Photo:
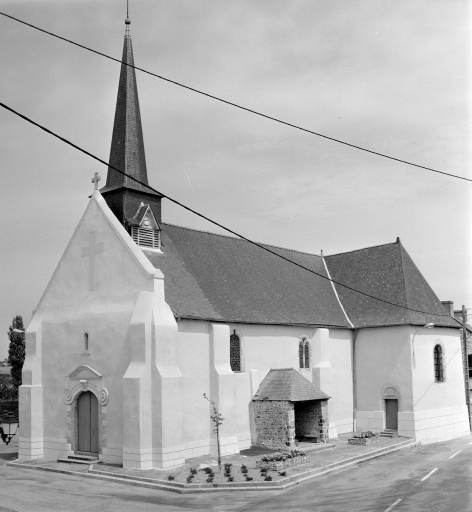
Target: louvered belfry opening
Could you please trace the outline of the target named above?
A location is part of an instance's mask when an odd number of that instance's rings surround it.
[[[134,242],[139,246],[152,248],[156,249],[160,249],[160,232],[157,230],[149,229],[138,226],[132,226],[131,232]]]

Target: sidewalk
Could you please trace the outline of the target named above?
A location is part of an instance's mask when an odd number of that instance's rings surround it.
[[[392,438],[381,438],[379,444],[370,446],[347,445],[347,440],[352,434],[342,434],[335,440],[331,440],[326,444],[302,444],[298,448],[305,451],[310,458],[309,462],[298,466],[286,468],[282,471],[269,471],[272,480],[268,482],[256,467],[256,461],[272,451],[256,447],[243,451],[239,454],[222,457],[222,464],[232,464],[231,474],[235,480],[231,482],[223,475],[224,467],[219,474],[216,459],[213,455],[188,459],[184,465],[169,469],[129,470],[117,465],[100,463],[91,465],[68,464],[46,459],[19,462],[11,461],[7,465],[11,467],[19,467],[70,474],[90,478],[97,478],[114,482],[163,490],[180,493],[222,492],[241,490],[280,490],[330,472],[345,468],[356,463],[385,455],[401,449],[410,448],[421,444],[411,439],[402,437]],[[211,467],[215,474],[213,482],[207,483],[203,467]],[[192,468],[198,470],[191,484],[186,482]],[[242,464],[248,468],[245,475],[241,470]],[[246,481],[246,474],[250,477],[251,481]]]

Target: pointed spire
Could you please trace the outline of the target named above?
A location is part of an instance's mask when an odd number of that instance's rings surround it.
[[[135,72],[131,39],[129,32],[130,20],[127,16],[122,60],[109,161],[110,165],[145,184],[148,184],[142,128]],[[158,225],[161,221],[161,194],[152,191],[132,179],[109,167],[107,175],[106,185],[100,191],[108,205],[120,222],[130,231],[135,223],[134,217],[139,207],[142,201],[150,207]]]
[[[127,16],[122,61],[112,139],[109,162],[113,166],[123,171],[144,183],[148,183],[143,137],[136,79],[135,69],[126,64],[134,66],[134,62],[131,38],[129,31],[130,20]],[[106,184],[102,192],[123,187],[141,190],[146,189],[133,180],[115,171],[109,167]]]

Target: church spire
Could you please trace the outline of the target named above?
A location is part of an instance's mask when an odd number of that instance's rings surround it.
[[[158,223],[160,222],[160,200],[162,196],[115,170],[111,166],[122,171],[143,183],[148,184],[143,136],[137,87],[131,38],[129,33],[130,21],[127,8],[126,28],[124,39],[123,54],[119,82],[115,114],[106,185],[100,191],[115,215],[126,226],[133,225],[133,219],[139,206],[143,202],[150,206]]]
[[[130,21],[128,17],[125,22],[126,26],[121,69],[116,106],[112,139],[109,162],[113,166],[123,171],[144,183],[148,182],[142,129],[135,70],[133,54],[131,38],[129,31]],[[115,171],[109,167],[107,177],[106,185],[103,191],[107,191],[122,186],[140,189],[145,189],[133,180]]]

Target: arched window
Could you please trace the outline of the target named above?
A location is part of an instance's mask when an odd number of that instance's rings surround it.
[[[304,342],[302,338],[299,343],[299,366],[300,368],[304,368]]]
[[[238,335],[235,330],[234,330],[230,337],[230,365],[233,372],[241,372],[241,341]]]
[[[443,354],[443,350],[441,345],[437,344],[434,348],[434,362],[435,382],[443,382],[444,380]]]
[[[299,342],[299,367],[302,368],[310,368],[310,342],[308,338],[304,337],[302,337]]]
[[[305,368],[310,368],[310,345],[308,340],[305,340],[304,352],[305,358]]]
[[[84,333],[84,348],[87,353],[89,349],[89,344],[88,333]]]

